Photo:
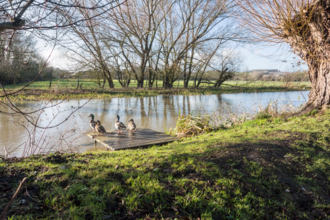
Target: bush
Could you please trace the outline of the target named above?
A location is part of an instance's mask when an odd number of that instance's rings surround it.
[[[260,112],[259,112],[256,117],[258,119],[265,119],[273,117],[272,116],[272,115],[264,111]]]
[[[256,81],[262,79],[263,75],[263,73],[257,73],[259,72],[255,73],[253,73],[250,75],[250,79],[253,81]]]
[[[263,75],[262,80],[265,81],[274,81],[275,79],[275,77],[273,76],[267,75]]]

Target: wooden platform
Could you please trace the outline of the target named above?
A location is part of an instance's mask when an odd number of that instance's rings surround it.
[[[144,147],[160,144],[164,144],[178,140],[179,138],[168,135],[164,133],[155,131],[150,129],[141,128],[136,130],[135,132],[123,131],[123,133],[118,134],[117,131],[107,131],[107,133],[101,136],[93,132],[86,134],[90,137],[94,139],[96,144],[97,142],[112,150],[117,150],[133,148]]]

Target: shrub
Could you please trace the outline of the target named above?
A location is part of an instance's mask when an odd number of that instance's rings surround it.
[[[252,73],[250,76],[250,77],[252,81],[256,81],[262,79],[263,75],[263,73],[255,72],[257,73]]]

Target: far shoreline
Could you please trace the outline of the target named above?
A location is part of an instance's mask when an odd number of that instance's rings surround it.
[[[280,86],[255,86],[245,87],[241,86],[237,87],[233,86],[234,87],[227,87],[215,88],[211,87],[203,88],[190,88],[186,89],[182,88],[165,89],[161,88],[144,88],[140,89],[132,88],[97,89],[37,89],[31,88],[25,89],[14,95],[10,96],[11,101],[32,101],[55,100],[60,100],[99,99],[109,98],[132,97],[138,97],[162,95],[200,95],[223,94],[248,93],[275,92],[300,91],[309,91],[311,87],[306,87],[292,86],[288,87]],[[9,94],[15,91],[14,89],[7,89],[5,93]],[[0,101],[6,101],[6,97],[1,97]],[[4,95],[2,91],[0,95]]]

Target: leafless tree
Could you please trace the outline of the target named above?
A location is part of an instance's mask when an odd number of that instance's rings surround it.
[[[210,66],[217,74],[218,78],[215,84],[214,85],[215,88],[219,88],[225,81],[230,79],[234,77],[236,72],[238,72],[242,66],[243,61],[242,57],[239,53],[234,50],[228,50],[226,51],[221,51],[221,53],[216,55],[213,59],[213,61]]]
[[[6,40],[6,35],[0,35],[0,49],[6,55],[1,58],[0,64],[1,68],[0,73],[0,82],[7,84],[14,84],[14,88],[17,83],[21,83],[33,78],[37,75],[39,71],[38,67],[40,63],[40,57],[37,52],[36,45],[36,41],[35,37],[31,34],[17,33],[13,38],[10,46],[6,52],[4,51],[7,39]]]
[[[309,95],[309,99],[305,106],[301,109],[301,112],[308,111],[314,108],[318,108],[327,107],[330,103],[330,87],[329,80],[330,76],[329,47],[329,33],[330,29],[328,12],[330,8],[330,0],[270,0],[266,1],[262,0],[243,0],[237,2],[241,7],[242,11],[241,16],[245,27],[249,29],[259,41],[267,41],[275,43],[286,43],[290,45],[293,52],[301,58],[308,65],[309,69],[308,75],[311,82],[311,91]]]
[[[101,7],[103,12],[107,12],[120,4],[120,1],[92,0],[85,1],[83,6],[80,1],[62,0],[57,1],[47,0],[13,0],[9,1],[1,1],[0,10],[0,31],[1,39],[6,39],[6,42],[2,45],[0,57],[0,63],[8,53],[13,53],[10,50],[15,35],[19,33],[30,32],[37,36],[52,42],[55,48],[57,41],[61,38],[61,34],[65,33],[68,27],[83,26],[86,20],[96,19],[102,14],[98,13],[94,13],[91,17],[87,14],[79,13],[83,10],[92,11],[96,11]],[[21,111],[11,100],[11,96],[15,95],[23,90],[36,80],[41,74],[46,64],[46,61],[45,63],[37,75],[22,87],[14,91],[7,91],[0,82],[0,86],[2,90],[0,97],[3,98],[5,97],[7,101],[0,101],[0,104],[9,107],[9,111],[4,112],[0,112],[2,114],[17,115],[21,115],[30,123],[39,128],[48,128],[55,127],[65,122],[75,111],[69,114],[67,118],[57,124],[50,127],[43,127],[35,124],[32,115],[36,114],[46,108],[51,108],[62,103],[60,102],[53,105],[43,108],[31,111]],[[83,106],[81,106],[75,110],[77,110]]]
[[[163,78],[163,88],[171,88],[173,84],[180,76],[183,72],[185,81],[185,86],[187,88],[193,68],[189,63],[194,59],[195,49],[199,44],[216,40],[221,41],[224,45],[227,41],[235,39],[237,34],[233,29],[233,24],[229,25],[228,19],[234,6],[233,1],[215,0],[134,0],[121,5],[112,11],[104,15],[101,26],[103,27],[100,33],[103,43],[108,45],[108,51],[116,51],[121,63],[125,63],[129,65],[139,88],[143,87],[145,79],[148,78],[148,86],[152,87],[155,81],[159,78]],[[113,57],[108,60],[115,64]],[[184,59],[185,66],[181,67]]]
[[[164,21],[162,32],[160,36],[160,40],[164,46],[163,59],[165,70],[163,86],[170,89],[177,78],[175,74],[177,68],[183,60],[189,60],[186,56],[190,54],[190,66],[187,74],[187,64],[185,64],[184,73],[185,86],[187,87],[190,79],[192,64],[192,60],[194,59],[195,49],[198,45],[209,41],[220,40],[224,43],[235,38],[235,33],[223,23],[230,17],[230,13],[234,6],[233,1],[213,0],[196,0],[190,1],[179,1],[175,8],[171,10],[168,16]]]
[[[97,64],[97,66],[101,73],[102,73],[103,79],[107,80],[109,88],[114,88],[113,77],[111,71],[111,69],[107,63],[108,59],[107,53],[104,50],[105,45],[102,42],[100,34],[102,27],[100,24],[102,20],[97,20],[93,19],[94,15],[99,12],[91,11],[87,8],[79,8],[78,10],[81,16],[85,16],[86,17],[84,26],[71,26],[72,33],[68,35],[69,40],[69,46],[64,45],[70,52],[74,54],[71,58],[75,61],[79,63],[80,69],[84,69],[88,68],[95,67],[95,61]],[[67,16],[67,19],[71,20],[71,16]],[[85,5],[85,0],[81,2]]]
[[[197,48],[196,53],[199,57],[200,58],[196,58],[193,60],[197,60],[197,63],[193,62],[189,64],[190,66],[190,70],[191,72],[191,67],[194,63],[195,67],[194,70],[195,70],[194,87],[198,88],[202,83],[212,83],[208,78],[210,77],[205,76],[207,70],[210,70],[210,66],[211,62],[215,55],[218,51],[221,45],[220,41],[215,47],[215,49],[213,44],[209,44],[208,47],[202,48],[201,49]]]
[[[145,76],[148,69],[148,61],[150,63],[150,59],[153,55],[153,47],[156,43],[156,35],[164,19],[166,18],[167,12],[170,8],[163,11],[161,9],[161,5],[168,1],[160,0],[133,0],[121,5],[106,15],[111,21],[107,27],[109,31],[106,36],[110,40],[117,42],[121,51],[121,55],[125,58],[126,62],[130,65],[136,79],[138,88],[142,88],[144,85]],[[176,0],[167,2],[166,4],[172,5]],[[133,67],[137,63],[139,63],[139,70]]]
[[[113,62],[112,66],[119,82],[123,88],[128,88],[131,81],[132,76],[130,76],[134,73],[132,73],[130,65],[124,60],[120,60],[120,56],[114,56],[112,60],[113,60]]]

